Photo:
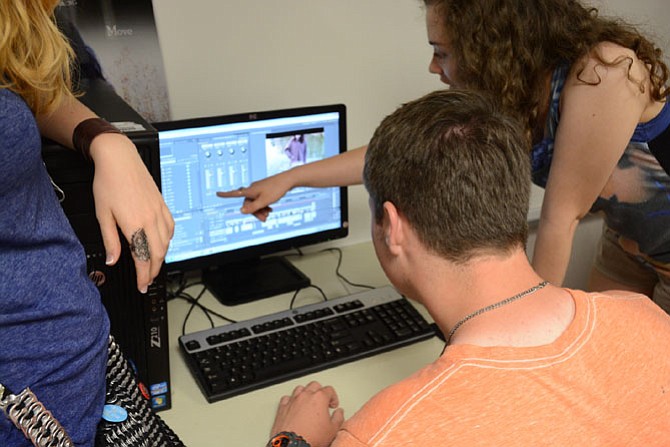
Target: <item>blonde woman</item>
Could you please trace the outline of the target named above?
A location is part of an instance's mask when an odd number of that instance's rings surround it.
[[[131,141],[79,102],[71,91],[71,50],[56,26],[53,13],[58,0],[3,0],[0,6],[0,228],[0,382],[15,393],[29,387],[62,424],[77,446],[93,446],[96,428],[101,416],[105,390],[105,368],[109,323],[96,288],[86,276],[84,252],[61,209],[41,158],[41,135],[82,152],[95,163],[94,191],[96,211],[102,232],[109,265],[118,261],[121,247],[116,225],[136,248],[133,252],[138,273],[137,288],[144,292],[160,269],[173,229],[173,220],[154,182],[146,170]],[[0,445],[7,447],[30,445],[23,435],[0,412]]]

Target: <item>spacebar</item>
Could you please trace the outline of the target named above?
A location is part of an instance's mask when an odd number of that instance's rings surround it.
[[[309,366],[313,363],[309,357],[298,357],[293,359],[282,361],[273,365],[260,369],[254,371],[257,380],[264,380],[279,377],[304,368]]]

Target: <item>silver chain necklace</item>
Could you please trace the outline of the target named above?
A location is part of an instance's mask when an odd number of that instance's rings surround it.
[[[545,287],[548,283],[548,281],[543,281],[538,284],[520,293],[508,298],[475,311],[465,317],[458,322],[456,324],[451,330],[446,340],[446,345],[449,345],[451,339],[455,332],[466,322],[473,318],[489,311],[496,309],[533,293]]]

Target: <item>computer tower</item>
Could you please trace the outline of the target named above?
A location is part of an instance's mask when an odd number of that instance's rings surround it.
[[[153,407],[158,410],[171,408],[166,291],[166,277],[164,271],[157,277],[144,296],[137,290],[135,266],[126,240],[120,232],[122,251],[121,257],[114,266],[107,266],[103,242],[96,216],[92,188],[94,165],[78,153],[46,139],[43,143],[43,159],[55,185],[62,190],[63,199],[61,204],[75,232],[85,249],[89,276],[98,287],[111,321],[111,332],[123,350],[125,355],[135,367],[146,396],[150,396]],[[149,171],[160,188],[160,174],[158,140],[158,132],[115,93],[113,87],[102,79],[88,81],[81,86],[85,94],[79,99],[100,116],[117,125],[135,144]]]

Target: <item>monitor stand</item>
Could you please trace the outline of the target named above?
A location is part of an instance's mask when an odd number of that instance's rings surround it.
[[[209,290],[222,304],[229,306],[241,304],[307,287],[311,284],[310,279],[283,257],[279,256],[273,256],[223,265],[203,271],[202,278],[204,283]]]

